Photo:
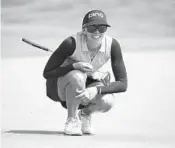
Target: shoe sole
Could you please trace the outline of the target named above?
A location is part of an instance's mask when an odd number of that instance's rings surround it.
[[[66,136],[82,136],[82,134],[63,134]]]

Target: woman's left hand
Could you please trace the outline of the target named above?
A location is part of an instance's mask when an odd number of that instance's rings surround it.
[[[76,90],[77,94],[78,95],[74,97],[77,99],[79,99],[86,103],[88,103],[94,98],[95,98],[98,93],[98,91],[96,87],[90,87],[88,88],[84,89],[86,90]]]

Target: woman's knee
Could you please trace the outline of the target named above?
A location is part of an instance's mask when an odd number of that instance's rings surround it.
[[[86,73],[84,73],[78,70],[74,70],[70,72],[66,75],[66,77],[69,81],[69,83],[70,83],[74,86],[78,86],[76,85],[81,86],[85,86],[87,76]]]
[[[101,112],[107,112],[111,109],[112,109],[115,104],[115,99],[113,95],[111,94],[106,94],[108,95],[103,95],[101,99],[101,104],[100,102],[101,108],[100,106]]]

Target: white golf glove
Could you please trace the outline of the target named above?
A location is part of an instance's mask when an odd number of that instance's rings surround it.
[[[74,98],[79,99],[81,100],[83,105],[86,104],[87,104],[94,98],[95,98],[98,93],[98,91],[96,87],[89,87],[91,88],[87,88],[84,90],[76,90],[77,94],[78,95]]]
[[[77,62],[73,64],[73,66],[74,68],[83,72],[92,72],[93,70],[93,66],[90,64],[86,62]]]

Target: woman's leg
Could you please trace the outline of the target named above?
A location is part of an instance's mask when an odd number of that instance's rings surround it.
[[[80,111],[79,114],[79,118],[81,119],[82,123],[82,132],[85,134],[92,134],[93,132],[93,130],[91,126],[91,117],[92,113],[97,112],[106,112],[110,110],[114,105],[115,103],[115,99],[113,94],[109,94],[101,95],[100,94],[98,95],[93,99],[91,101],[88,106],[87,106]],[[103,84],[99,82],[96,82],[92,84],[87,87],[91,87],[100,85],[104,85]]]
[[[86,77],[88,76],[82,72],[77,70],[73,70],[64,76],[59,78],[58,79],[58,84],[57,82],[58,88],[58,94],[60,98],[63,102],[66,102],[66,106],[68,111],[67,120],[65,125],[64,132],[67,135],[82,135],[81,126],[77,115],[78,108],[81,102],[82,101],[75,98],[76,94],[76,89],[81,90],[85,89]]]
[[[91,114],[95,112],[103,112],[103,113],[108,111],[113,107],[115,103],[115,99],[113,94],[107,94],[105,95],[97,95],[97,97],[91,101],[89,105],[83,109],[83,112],[86,114]]]
[[[87,114],[91,114],[98,111],[99,112],[106,112],[110,110],[114,105],[115,103],[115,99],[113,94],[98,94],[95,98],[91,100],[90,104],[83,109],[83,112]],[[94,83],[93,83],[87,86],[90,87],[104,85],[100,82],[96,82]]]
[[[76,118],[76,114],[79,106],[81,102],[81,100],[79,100],[75,99],[76,94],[76,90],[83,90],[85,89],[85,85],[87,76],[86,74],[82,72],[77,70],[74,70],[70,72],[69,73],[62,77],[58,78],[58,94],[59,96],[62,101],[66,101],[66,103],[68,111],[68,117],[71,117]]]

